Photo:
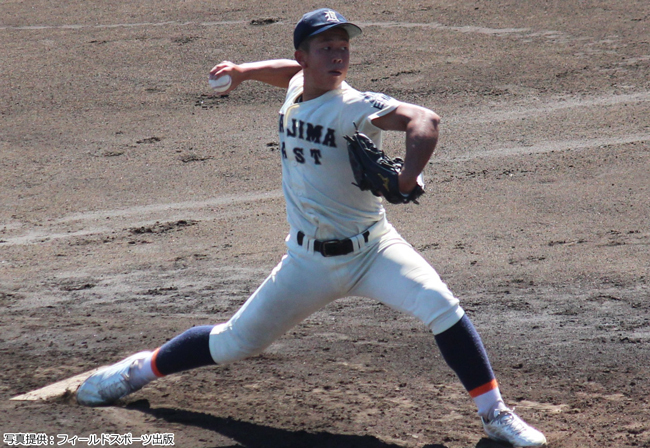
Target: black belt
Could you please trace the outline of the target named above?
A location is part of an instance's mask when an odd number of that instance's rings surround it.
[[[326,257],[344,255],[348,254],[354,251],[354,245],[352,239],[349,238],[341,240],[330,240],[324,241],[314,240],[313,247],[315,252],[319,252],[322,256]],[[297,241],[300,246],[302,246],[305,235],[302,231],[298,231],[297,236]],[[370,231],[366,231],[362,234],[366,243],[368,242]]]

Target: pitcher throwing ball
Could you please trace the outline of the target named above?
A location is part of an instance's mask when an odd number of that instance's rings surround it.
[[[398,233],[386,219],[381,197],[391,198],[391,202],[412,202],[422,193],[421,174],[437,145],[439,117],[430,110],[380,94],[359,92],[345,82],[350,59],[350,39],[360,34],[362,30],[334,10],[320,9],[304,15],[294,30],[295,60],[272,60],[238,65],[224,61],[211,70],[211,78],[229,75],[232,81],[228,93],[247,80],[256,80],[287,89],[286,99],[280,110],[278,123],[283,186],[290,232],[286,239],[287,253],[264,282],[228,322],[189,329],[153,351],[140,352],[112,366],[102,369],[86,380],[77,391],[78,403],[90,406],[107,405],[139,389],[159,377],[207,365],[228,363],[257,355],[286,332],[316,311],[335,300],[347,296],[367,297],[420,319],[430,329],[445,360],[474,400],[486,433],[490,438],[520,447],[535,447],[547,444],[544,435],[524,422],[505,405],[481,339],[456,298],[431,266]],[[347,147],[360,137],[372,151],[381,151],[381,130],[405,131],[406,152],[394,175],[384,174],[381,186],[359,180],[361,166],[351,164],[353,158]]]

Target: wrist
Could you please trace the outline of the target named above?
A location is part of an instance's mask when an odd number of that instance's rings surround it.
[[[255,67],[253,63],[242,63],[244,64],[234,65],[232,68],[233,71],[237,73],[238,77],[242,82],[245,81],[254,80],[254,75],[256,71],[257,67]]]
[[[423,178],[422,173],[414,177],[412,176],[405,175],[403,171],[398,176],[398,182],[400,193],[405,196],[409,196],[410,194],[418,185],[423,188],[424,186]]]

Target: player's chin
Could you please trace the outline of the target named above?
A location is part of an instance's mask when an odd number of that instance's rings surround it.
[[[328,74],[327,81],[329,85],[333,88],[338,88],[345,79],[345,73],[338,71],[329,71]]]

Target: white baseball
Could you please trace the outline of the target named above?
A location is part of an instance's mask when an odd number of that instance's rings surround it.
[[[210,77],[209,82],[210,86],[217,92],[224,92],[230,88],[232,81],[231,75],[226,74],[221,76],[218,78],[214,79]]]

